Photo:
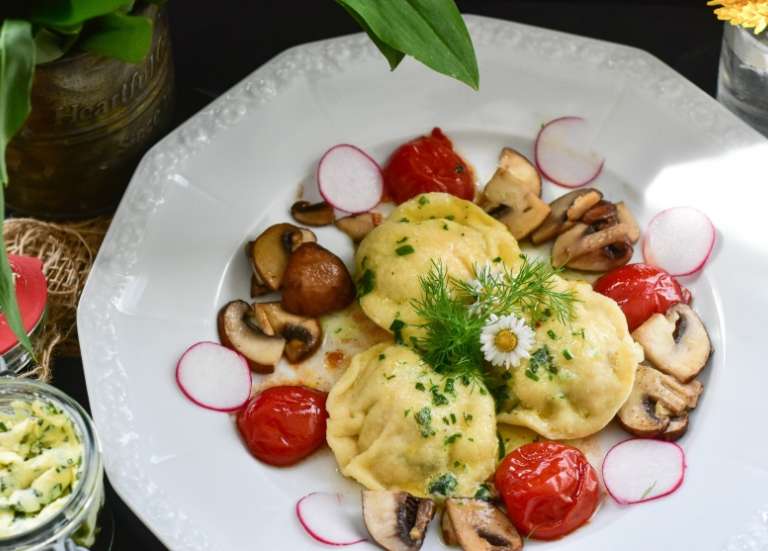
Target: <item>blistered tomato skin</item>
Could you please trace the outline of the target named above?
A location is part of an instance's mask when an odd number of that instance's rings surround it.
[[[674,277],[657,267],[639,263],[624,266],[608,272],[596,281],[594,285],[594,290],[616,301],[624,313],[631,331],[637,328],[655,313],[665,313],[669,307],[680,302],[689,303],[691,298],[690,292],[679,284]]]
[[[475,195],[474,176],[470,167],[454,150],[452,143],[439,128],[434,128],[430,135],[417,138],[402,145],[393,153],[383,171],[385,187],[388,194],[398,205],[420,194],[430,192],[445,192],[466,200],[473,200]]]
[[[256,458],[266,463],[277,466],[289,466],[308,456],[325,444],[326,423],[328,417],[325,407],[327,393],[300,386],[280,386],[267,389],[253,397],[237,416],[237,425],[242,437],[250,451]]]
[[[495,476],[495,484],[506,506],[508,516],[521,534],[534,539],[551,540],[561,538],[586,523],[596,510],[600,498],[598,476],[583,454],[578,449],[559,443],[546,441],[527,444],[509,453],[498,467]]]

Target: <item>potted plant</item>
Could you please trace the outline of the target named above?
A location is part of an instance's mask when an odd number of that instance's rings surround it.
[[[117,203],[137,156],[158,136],[169,117],[173,79],[165,16],[162,6],[165,0],[0,0],[0,30],[0,223],[4,214],[4,188],[11,178],[10,197],[15,208],[34,213],[38,206],[43,214],[68,216],[109,209]],[[470,36],[453,0],[334,0],[366,31],[393,70],[407,54],[433,69],[478,89],[480,77]],[[24,347],[32,348],[20,322],[13,285],[13,277],[4,248],[0,248],[0,310]],[[110,186],[101,179],[83,181],[95,166],[113,174],[117,184]],[[72,82],[79,83],[90,78],[95,95],[85,98]],[[65,92],[63,101],[50,101],[50,90]],[[85,209],[74,201],[78,197],[87,204]],[[137,112],[150,114],[143,118],[135,116]]]

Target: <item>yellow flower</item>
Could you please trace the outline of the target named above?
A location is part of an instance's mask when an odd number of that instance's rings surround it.
[[[745,28],[754,28],[754,33],[758,34],[768,28],[768,0],[710,0],[707,4],[711,6],[721,6],[714,11],[719,20],[728,21],[734,25],[739,25]]]

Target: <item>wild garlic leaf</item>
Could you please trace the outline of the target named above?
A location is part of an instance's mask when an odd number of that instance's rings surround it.
[[[79,24],[90,19],[108,14],[126,6],[133,4],[133,0],[38,0],[31,2],[29,18],[32,22],[45,25],[67,26]]]
[[[470,36],[459,11],[453,0],[335,0],[350,12],[358,15],[357,19],[365,23],[364,28],[379,41],[396,51],[409,55],[436,71],[462,81],[475,89],[479,89],[479,73],[475,53]]]
[[[0,184],[6,184],[8,179],[5,161],[5,148],[12,137],[19,130],[29,114],[31,107],[30,96],[35,60],[35,46],[30,23],[26,21],[6,19],[0,28]]]
[[[5,246],[0,246],[0,310],[5,317],[9,326],[16,336],[18,340],[30,354],[34,356],[32,345],[24,328],[17,302],[16,297],[13,273],[10,266]],[[5,206],[4,201],[4,186],[0,186],[0,228],[4,219]]]
[[[358,13],[341,1],[338,2],[368,35],[371,40],[381,52],[389,64],[391,70],[394,70],[402,60],[405,54],[391,47],[385,43],[372,31],[370,27]]]
[[[5,210],[4,199],[4,186],[8,181],[5,159],[6,146],[12,137],[22,126],[31,109],[30,96],[35,60],[35,46],[30,23],[25,21],[6,19],[0,28],[0,228],[3,222]],[[16,299],[13,276],[4,246],[0,246],[0,309],[5,316],[9,326],[26,349],[32,353],[32,347],[23,326]]]
[[[95,54],[118,59],[131,63],[137,63],[142,61],[148,53],[151,47],[153,31],[153,23],[149,18],[141,16],[132,16],[119,13],[111,13],[93,20],[89,24],[87,33],[84,32],[82,38],[78,44],[80,48]]]
[[[60,58],[65,55],[78,39],[78,34],[62,34],[51,29],[41,27],[37,32],[35,36],[36,54],[36,64],[41,64],[50,62]]]

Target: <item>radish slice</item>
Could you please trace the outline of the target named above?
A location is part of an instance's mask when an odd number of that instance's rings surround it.
[[[367,540],[366,531],[362,523],[361,505],[359,495],[356,499],[352,496],[336,493],[327,493],[315,492],[302,497],[296,504],[296,514],[301,525],[310,536],[319,542],[335,546],[347,546],[356,544]]]
[[[603,462],[602,471],[603,482],[612,498],[620,504],[636,504],[664,497],[676,491],[683,483],[686,464],[683,449],[675,443],[650,439],[637,438],[622,441],[609,450]]]
[[[383,192],[383,176],[380,166],[366,153],[353,145],[341,144],[333,147],[324,154],[319,163],[317,173],[318,188],[324,200],[337,209],[345,212],[354,214],[368,211],[375,207],[381,200]]]
[[[592,136],[588,123],[582,117],[562,117],[545,124],[541,129],[536,139],[534,151],[536,164],[540,172],[548,179],[558,185],[569,188],[577,188],[588,184],[595,180],[601,172],[604,164],[604,159],[595,152],[588,149]]]
[[[199,342],[187,349],[178,361],[176,369],[176,381],[183,394],[196,404],[204,408],[224,412],[236,411],[246,404],[251,395],[252,376],[247,360],[239,354],[219,344],[211,342]]]
[[[691,207],[677,207],[662,211],[653,218],[648,227],[643,245],[643,253],[646,263],[660,267],[674,276],[684,276],[693,274],[702,269],[710,257],[716,241],[716,230],[710,219],[703,212]]]

